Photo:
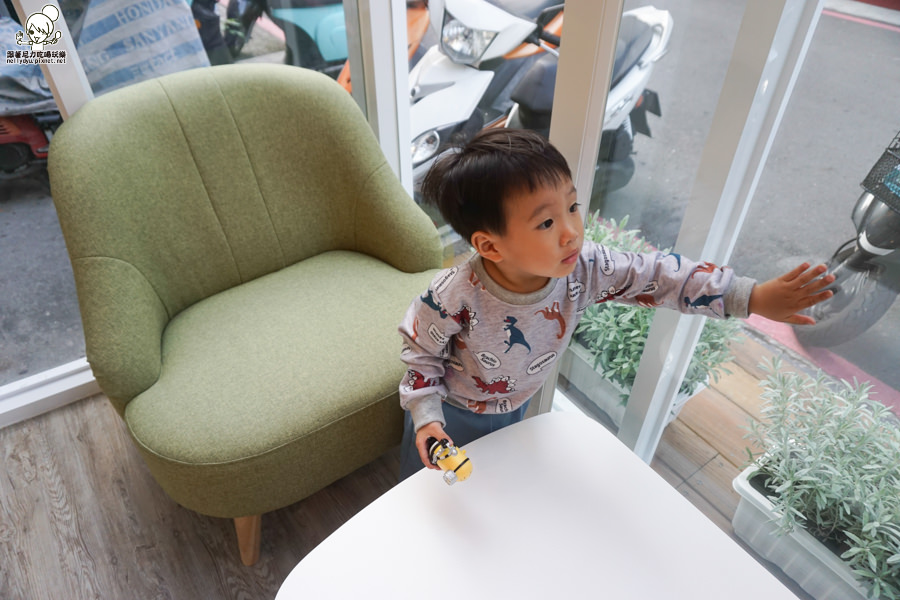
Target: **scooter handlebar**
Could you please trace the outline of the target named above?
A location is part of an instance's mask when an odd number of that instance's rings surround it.
[[[559,47],[561,43],[560,36],[549,33],[543,30],[539,34],[539,39],[544,41],[552,45]]]
[[[538,46],[542,46],[541,42],[545,42],[554,46],[559,47],[561,42],[560,36],[552,34],[543,29],[538,24],[532,33],[527,36],[524,41]]]

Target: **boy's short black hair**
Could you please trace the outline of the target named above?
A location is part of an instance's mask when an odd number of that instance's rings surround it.
[[[571,172],[562,154],[543,136],[533,131],[501,128],[483,130],[462,147],[444,154],[434,162],[423,181],[422,192],[424,200],[437,206],[444,219],[468,242],[476,231],[485,231],[501,235],[505,234],[506,224],[504,202],[513,194],[525,191],[532,192],[543,186],[557,186],[571,179]]]

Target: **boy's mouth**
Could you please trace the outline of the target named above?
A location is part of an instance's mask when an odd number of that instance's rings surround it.
[[[562,262],[567,265],[575,263],[580,253],[577,249],[570,254],[565,257]]]

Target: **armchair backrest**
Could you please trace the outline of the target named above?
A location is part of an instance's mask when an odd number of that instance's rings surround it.
[[[358,235],[368,235],[358,227],[356,210],[383,181],[387,165],[372,133],[350,96],[324,75],[277,65],[253,65],[191,70],[144,82],[97,98],[77,112],[54,139],[51,161],[53,191],[63,228],[73,230],[66,238],[72,257],[103,256],[121,259],[142,274],[158,295],[170,316],[200,299],[330,249],[358,249]],[[398,185],[391,192],[406,196]]]
[[[109,360],[153,363],[158,358],[160,333],[170,318],[199,300],[323,252],[342,248],[371,254],[409,273],[432,268],[438,260],[437,235],[424,213],[418,211],[390,169],[369,126],[349,94],[325,75],[288,66],[253,64],[194,69],[150,80],[97,97],[75,113],[58,131],[52,142],[49,164],[51,189],[74,268],[90,360],[93,345],[107,345],[102,352],[122,354]],[[153,382],[158,373],[143,368],[124,389],[105,391],[110,395],[131,396]],[[436,243],[423,253],[405,230],[421,231],[424,222]],[[128,371],[129,364],[116,364],[111,370]]]

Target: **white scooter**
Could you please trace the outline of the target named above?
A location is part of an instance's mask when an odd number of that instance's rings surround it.
[[[429,0],[430,26],[435,28],[439,43],[429,49],[409,75],[414,180],[417,188],[434,159],[453,144],[466,141],[484,127],[524,127],[548,134],[563,15],[563,5],[556,0],[535,1],[497,0]],[[624,12],[621,23],[610,91],[608,97],[599,162],[604,171],[608,191],[624,186],[633,175],[632,142],[634,131],[649,135],[646,112],[660,114],[658,96],[646,88],[654,63],[666,53],[673,22],[669,12],[648,6]]]

